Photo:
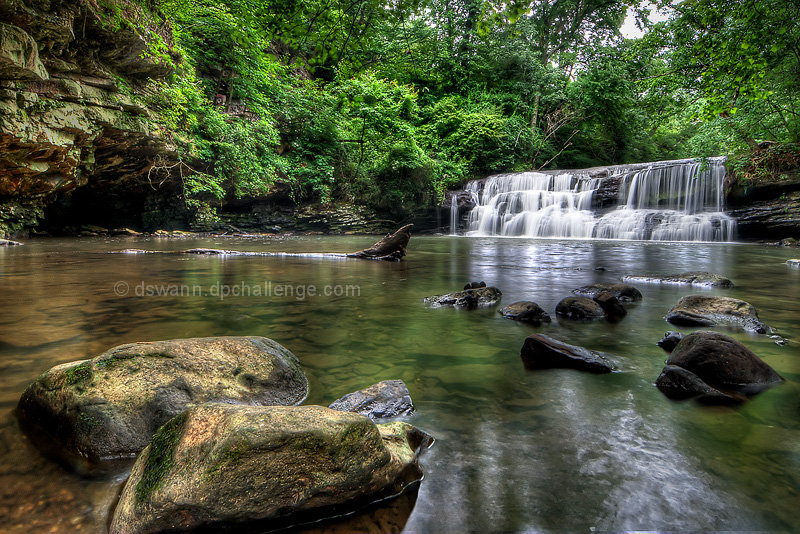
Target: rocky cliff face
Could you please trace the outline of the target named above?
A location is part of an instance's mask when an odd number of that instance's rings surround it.
[[[743,239],[758,239],[776,241],[788,238],[800,238],[800,171],[769,173],[756,180],[739,179],[735,172],[731,174],[730,187],[728,197],[728,206],[730,215],[736,218],[739,237]]]
[[[0,0],[0,235],[17,233],[33,226],[43,215],[43,208],[61,195],[87,185],[109,189],[123,184],[126,190],[145,189],[147,181],[147,172],[155,158],[168,159],[174,155],[174,147],[143,102],[154,81],[165,77],[172,72],[172,63],[148,53],[154,41],[171,46],[171,32],[167,26],[158,26],[135,4],[117,4],[124,17],[106,12],[91,0]]]

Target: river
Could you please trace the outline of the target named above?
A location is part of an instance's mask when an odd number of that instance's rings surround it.
[[[115,345],[138,341],[220,335],[263,335],[278,341],[299,357],[311,383],[307,403],[327,405],[341,395],[385,379],[404,379],[417,407],[409,421],[436,437],[437,443],[420,458],[425,474],[413,512],[399,520],[407,532],[634,530],[795,530],[800,499],[800,270],[785,266],[791,249],[724,243],[668,243],[510,238],[413,237],[406,261],[395,263],[298,256],[109,255],[123,248],[162,250],[207,247],[254,251],[343,252],[367,247],[375,238],[309,236],[289,238],[102,238],[30,240],[26,246],[0,250],[0,528],[8,532],[104,532],[108,512],[125,475],[103,480],[82,479],[40,456],[20,432],[11,411],[28,383],[55,364],[94,356]],[[762,319],[790,341],[783,347],[770,338],[730,331],[788,380],[741,407],[710,407],[669,401],[653,385],[667,355],[654,344],[670,328],[662,316],[681,296],[697,292],[738,297],[756,306]],[[425,308],[422,297],[460,289],[466,282],[483,280],[503,290],[503,304],[532,299],[552,314],[557,302],[576,287],[598,281],[614,281],[626,274],[673,273],[702,269],[728,275],[737,284],[734,289],[714,291],[640,285],[644,297],[621,322],[570,323],[557,320],[538,329],[501,318],[496,308],[471,311]],[[535,332],[616,355],[621,372],[597,376],[572,370],[524,371],[519,354],[525,336]]]

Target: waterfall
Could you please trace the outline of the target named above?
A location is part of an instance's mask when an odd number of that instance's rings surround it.
[[[732,241],[735,233],[735,220],[724,213],[724,158],[711,158],[705,164],[697,160],[686,160],[611,167],[602,172],[577,171],[556,173],[530,172],[494,176],[468,184],[467,189],[476,201],[468,220],[468,235],[493,235],[512,236],[680,241]],[[605,210],[596,209],[595,196],[600,189],[619,183],[619,192],[614,206]]]
[[[457,235],[459,218],[458,215],[458,207],[457,194],[453,193],[451,197],[450,219],[451,231],[451,235]]]

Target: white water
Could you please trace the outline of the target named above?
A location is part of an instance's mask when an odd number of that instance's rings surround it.
[[[458,225],[459,219],[458,215],[457,194],[453,193],[451,197],[450,222],[452,235],[457,235],[458,231]]]
[[[638,165],[634,168],[610,167],[605,177],[592,177],[587,173],[550,174],[531,172],[488,177],[485,182],[471,182],[466,188],[478,198],[477,206],[469,213],[467,235],[483,236],[490,235],[538,237],[587,238],[680,241],[732,241],[735,233],[735,220],[724,213],[724,158],[713,158],[705,168],[700,161],[689,160]],[[620,192],[617,206],[603,215],[592,210],[593,198],[603,180],[620,179]]]

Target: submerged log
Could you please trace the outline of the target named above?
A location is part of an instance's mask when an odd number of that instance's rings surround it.
[[[414,224],[409,224],[399,229],[393,233],[387,235],[381,240],[370,247],[357,252],[347,254],[347,257],[391,261],[398,261],[406,255],[406,248],[411,237],[411,229]]]

